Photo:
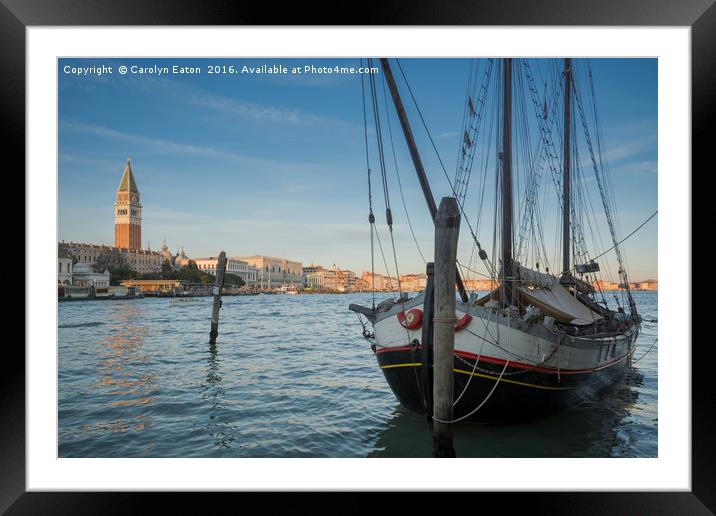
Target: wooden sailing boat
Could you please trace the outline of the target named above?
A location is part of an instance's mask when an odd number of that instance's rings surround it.
[[[498,258],[490,267],[496,288],[484,296],[468,295],[458,268],[456,284],[460,298],[457,303],[454,348],[454,420],[480,421],[534,418],[568,407],[598,393],[622,377],[633,353],[641,321],[631,294],[607,199],[602,191],[602,197],[619,264],[620,281],[624,284],[629,314],[620,306],[612,310],[590,280],[599,269],[598,263],[585,252],[577,254],[573,252],[583,241],[575,242],[575,227],[571,171],[573,83],[571,59],[564,59],[560,87],[564,108],[561,182],[562,226],[562,272],[555,274],[522,265],[515,257],[513,229],[512,142],[513,59],[501,59],[501,139],[498,160],[500,220],[496,222],[500,235]],[[428,286],[412,299],[403,294],[370,306],[351,305],[349,309],[365,317],[373,327],[372,333],[364,325],[364,336],[370,340],[379,365],[398,400],[409,410],[428,414],[432,412],[431,387],[433,283],[431,264],[427,264]],[[381,66],[433,221],[437,208],[389,62],[382,58]],[[478,117],[485,98],[479,95],[475,101],[469,95],[466,110],[468,120]],[[462,151],[462,162],[469,161],[476,142],[466,130]],[[482,260],[486,263],[490,260],[473,234]],[[537,106],[546,122],[548,109],[545,97],[544,108]],[[453,194],[460,200],[458,180],[453,185]],[[388,205],[386,216],[392,233],[392,216]],[[525,213],[533,201],[528,193],[525,199]],[[371,205],[370,224],[376,224]],[[373,84],[373,108],[377,106]],[[591,156],[597,173],[597,161]]]

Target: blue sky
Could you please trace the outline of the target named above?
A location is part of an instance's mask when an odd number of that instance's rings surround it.
[[[165,238],[172,251],[183,245],[190,256],[216,255],[223,248],[229,255],[268,254],[329,266],[333,264],[359,272],[370,269],[367,187],[360,75],[342,74],[206,74],[208,65],[242,66],[273,65],[359,66],[358,60],[258,59],[61,59],[59,63],[59,239],[112,244],[114,196],[124,164],[130,154],[143,205],[143,245],[158,249]],[[644,59],[591,59],[605,148],[609,160],[622,237],[657,209],[657,61]],[[462,59],[401,59],[401,63],[451,178],[462,137],[461,126],[470,61]],[[390,112],[399,175],[418,242],[425,256],[432,255],[432,225],[391,105]],[[422,272],[425,267],[407,226],[385,125],[386,157],[400,273]],[[624,244],[631,279],[657,278],[657,224],[655,219]],[[400,86],[436,199],[450,193],[449,187],[405,89]],[[119,66],[176,66],[201,66],[200,75],[117,73]],[[375,210],[384,245],[389,246],[375,147],[371,145]],[[90,67],[104,65],[114,68],[111,74],[80,76],[63,72],[65,66]],[[484,219],[477,231],[479,240],[492,253],[492,229]],[[459,257],[467,264],[471,249],[470,236],[464,223]],[[476,198],[484,185],[487,199],[494,194],[489,182],[482,185],[474,171],[470,195]],[[546,60],[530,60],[538,84],[549,70]],[[586,146],[579,147],[586,184],[592,174]],[[491,146],[479,141],[480,152],[490,152]],[[585,71],[584,61],[578,60],[577,69]],[[605,224],[601,235],[609,241]],[[476,210],[466,203],[467,214]]]

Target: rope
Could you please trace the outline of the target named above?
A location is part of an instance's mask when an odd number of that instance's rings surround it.
[[[405,75],[399,60],[396,59],[401,74],[412,99],[427,135],[435,152],[443,172],[453,194],[458,200],[459,198],[455,188],[451,180],[439,153],[419,107]],[[476,236],[469,219],[463,208],[463,203],[457,202],[464,219],[467,224],[472,237],[479,250],[482,251],[481,245]],[[488,264],[488,268],[492,268],[487,258],[483,260]]]
[[[653,349],[656,344],[658,340],[658,336],[657,338],[655,338],[652,344],[648,350],[641,356],[637,359],[632,361],[632,365],[634,364],[643,358]]]
[[[512,354],[510,323],[511,318],[508,313],[507,323],[508,337],[508,344],[510,348],[510,353],[499,376],[495,382],[491,390],[479,405],[469,413],[451,421],[444,421],[434,417],[433,420],[446,424],[450,424],[459,422],[473,415],[491,398],[502,378],[510,361]]]
[[[634,234],[653,218],[657,215],[658,211],[657,210],[651,215],[641,224],[633,231],[628,235],[613,246],[600,254],[594,257],[593,260],[595,260],[600,257],[604,255],[614,249]]]
[[[386,111],[387,116],[386,116],[388,127],[392,153],[401,199],[404,209],[409,228],[418,251],[424,263],[428,262],[423,254],[415,234],[409,215],[400,177],[392,132],[392,130],[387,102],[387,96],[385,90],[385,78],[384,76],[383,85],[383,93]]]
[[[369,149],[367,123],[364,77],[361,75],[362,108],[363,112],[364,130],[366,157],[368,186],[369,214],[370,233],[371,255],[371,268],[372,290],[372,307],[375,311],[375,276],[374,253],[374,221],[375,219],[372,206],[372,198],[371,175],[369,156]],[[363,67],[363,60],[361,57],[360,63]]]

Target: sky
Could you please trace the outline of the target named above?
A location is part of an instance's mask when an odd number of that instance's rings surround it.
[[[191,257],[210,256],[224,250],[231,256],[263,254],[362,272],[371,268],[365,133],[360,74],[318,72],[303,67],[360,67],[359,59],[60,59],[58,68],[59,240],[113,244],[113,198],[129,155],[143,206],[142,245],[158,250],[165,240],[172,252],[183,246]],[[657,210],[657,61],[653,59],[592,59],[591,66],[605,152],[609,160],[619,236],[624,237]],[[403,199],[421,252],[430,259],[434,230],[392,105],[384,105],[382,72],[377,75],[388,188],[393,215],[397,270],[385,224],[384,196],[371,112],[368,126],[373,205],[390,275],[424,272],[425,266],[407,223]],[[475,61],[464,59],[400,59],[400,63],[450,179],[454,175],[461,142],[468,76]],[[630,278],[635,281],[658,277],[656,217],[622,245]],[[393,67],[436,200],[451,193],[450,187],[395,62]],[[487,253],[493,253],[492,206],[486,203],[477,225],[476,201],[465,201],[465,213]],[[494,198],[494,178],[481,180],[477,165],[473,172],[467,199]],[[583,135],[577,142],[585,187],[592,183],[591,200],[600,203]],[[540,96],[554,60],[529,59]],[[494,159],[495,149],[486,129],[477,143],[478,159]],[[470,229],[463,223],[458,257],[467,264],[472,250]],[[596,255],[612,245],[605,220],[594,219],[603,224],[600,237],[590,239]],[[558,234],[546,202],[544,232]],[[286,67],[287,73],[253,73],[261,65]],[[575,60],[575,72],[586,78],[586,60]],[[174,72],[174,66],[200,69],[200,74]],[[377,255],[376,272],[386,273],[382,257]],[[546,193],[551,187],[547,171],[542,181]],[[208,73],[210,65],[228,73]],[[169,67],[168,73],[156,73],[156,68]],[[602,270],[616,271],[615,264]]]

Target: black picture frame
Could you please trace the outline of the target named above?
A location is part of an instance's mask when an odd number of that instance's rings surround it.
[[[376,5],[356,4],[345,11],[336,25],[423,25],[682,26],[691,26],[692,57],[692,170],[702,164],[705,173],[714,167],[709,156],[713,144],[711,125],[716,121],[716,5],[713,0],[610,0],[597,3],[592,0],[525,1],[505,0],[490,3],[464,2],[442,3],[438,0],[418,4],[389,0]],[[174,0],[160,3],[149,0],[0,0],[0,100],[2,120],[0,127],[4,164],[15,162],[13,174],[25,167],[25,30],[27,26],[140,25],[281,25],[285,24],[314,25],[321,19],[321,4],[309,5],[303,3],[278,5],[217,1]],[[716,509],[715,479],[716,449],[710,423],[716,400],[710,378],[712,344],[692,347],[692,492],[588,493],[510,493],[509,504],[499,500],[505,493],[473,493],[464,506],[483,507],[486,499],[514,510],[560,514],[712,514]],[[0,510],[12,514],[83,513],[92,514],[128,514],[147,511],[149,501],[159,501],[165,510],[178,503],[186,510],[186,494],[78,493],[25,493],[25,352],[14,339],[5,341],[0,379]],[[362,495],[353,494],[355,501],[341,501],[342,512],[365,512],[376,507]],[[272,511],[286,507],[297,509],[295,497],[280,496],[272,498]],[[204,494],[205,507],[216,513],[226,495]],[[426,502],[424,496],[412,495],[401,510],[421,507]],[[690,341],[670,344],[690,347]],[[690,274],[691,264],[685,264],[685,274]],[[684,180],[690,180],[690,171],[684,171]],[[31,297],[24,306],[32,311]],[[250,497],[241,504],[250,507]],[[691,284],[691,276],[682,278]]]

